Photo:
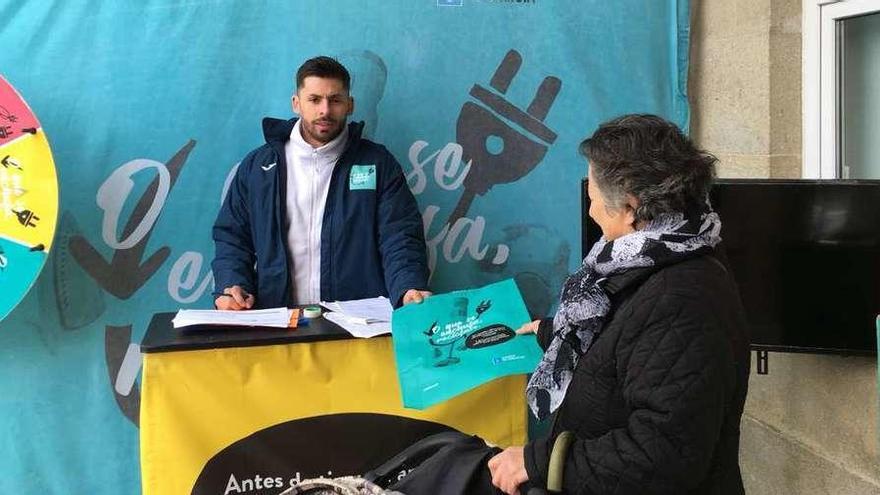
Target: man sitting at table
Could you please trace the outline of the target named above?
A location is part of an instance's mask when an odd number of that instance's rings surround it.
[[[348,70],[336,60],[321,56],[306,61],[298,70],[291,108],[301,117],[287,120],[265,118],[262,125],[266,143],[249,153],[240,163],[212,230],[216,253],[212,265],[217,290],[216,308],[234,310],[309,304],[321,301],[350,300],[386,295],[395,307],[427,298],[428,272],[422,218],[398,162],[385,147],[361,137],[363,122],[345,123],[354,107]]]

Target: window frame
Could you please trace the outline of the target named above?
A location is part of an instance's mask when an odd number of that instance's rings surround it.
[[[840,39],[838,22],[848,18],[880,12],[880,0],[802,0],[803,71],[802,84],[803,136],[802,143],[802,178],[829,179],[840,178],[840,77],[839,67]]]

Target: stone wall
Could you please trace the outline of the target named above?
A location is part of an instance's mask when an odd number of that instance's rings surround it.
[[[691,55],[689,81],[691,108],[691,134],[698,144],[718,155],[720,177],[799,177],[801,173],[801,0],[691,0]],[[748,495],[790,494],[795,495],[880,495],[880,456],[878,452],[877,362],[875,358],[798,354],[770,353],[769,375],[757,375],[753,370],[742,428],[741,464]]]

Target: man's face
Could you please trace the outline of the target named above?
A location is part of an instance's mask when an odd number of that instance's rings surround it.
[[[354,102],[340,80],[309,76],[303,80],[302,86],[298,88],[292,99],[293,110],[301,116],[301,129],[304,140],[314,147],[320,147],[331,141],[339,135],[346,124],[347,116],[353,112]]]

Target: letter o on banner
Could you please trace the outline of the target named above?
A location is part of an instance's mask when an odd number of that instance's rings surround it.
[[[171,185],[170,174],[165,165],[157,161],[145,159],[135,159],[124,164],[111,174],[99,189],[96,198],[97,205],[104,211],[102,227],[102,237],[106,244],[115,249],[122,250],[132,248],[146,236],[157,219],[168,196]],[[131,176],[147,168],[155,168],[158,173],[159,184],[157,192],[149,209],[132,233],[124,240],[118,242],[116,234],[120,215],[125,203],[134,186]]]

